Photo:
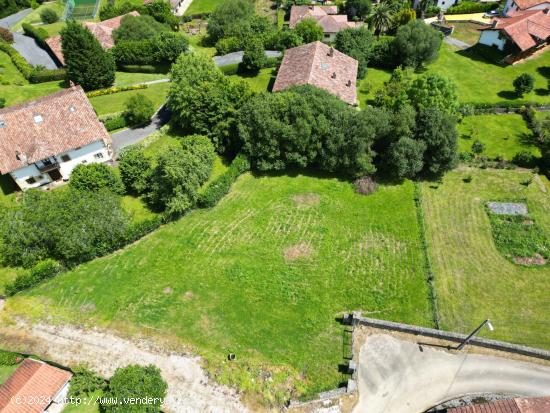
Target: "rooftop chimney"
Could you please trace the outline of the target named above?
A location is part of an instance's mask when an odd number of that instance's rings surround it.
[[[347,87],[351,87],[352,83],[351,79],[350,81],[349,79],[346,85]]]
[[[332,47],[330,47],[330,49],[328,53],[328,56],[333,57],[334,53],[334,48]]]
[[[336,79],[336,72],[333,72],[332,76],[330,76],[334,79]]]

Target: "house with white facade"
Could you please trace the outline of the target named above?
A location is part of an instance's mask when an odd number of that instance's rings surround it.
[[[550,1],[540,0],[507,0],[503,9],[503,14],[506,16],[512,15],[516,12],[531,10],[542,10],[550,8]]]
[[[93,108],[83,90],[80,86],[73,86],[65,90],[22,104],[0,109],[0,174],[9,174],[22,190],[39,187],[57,181],[68,180],[73,169],[80,164],[103,162],[112,160],[112,142],[110,136],[103,125],[98,119]]]

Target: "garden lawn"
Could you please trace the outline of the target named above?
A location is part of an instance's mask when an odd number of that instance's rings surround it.
[[[40,17],[40,13],[47,8],[55,10],[60,18],[62,17],[65,6],[62,1],[54,1],[50,2],[44,3],[30,13],[17,23],[9,28],[13,32],[22,31],[22,24],[26,23],[31,24],[41,24],[42,22]]]
[[[102,115],[124,111],[126,102],[130,97],[140,93],[145,95],[152,100],[155,107],[156,108],[160,107],[166,100],[167,92],[169,88],[169,83],[160,83],[151,85],[147,88],[116,93],[112,94],[93,97],[89,99],[91,103],[98,115]]]
[[[198,14],[211,13],[222,0],[193,0],[191,4],[188,8],[185,13],[186,16],[194,15]]]
[[[544,53],[540,56],[513,66],[500,66],[477,57],[470,57],[466,55],[467,51],[461,51],[443,42],[437,61],[427,66],[427,71],[438,73],[454,81],[457,86],[458,98],[461,103],[486,103],[494,105],[501,103],[519,103],[532,102],[540,104],[550,104],[550,95],[547,88],[550,75],[550,52]],[[374,99],[374,94],[390,76],[391,72],[374,68],[369,68],[364,79],[359,81],[358,86],[360,105],[364,107],[366,100]],[[513,80],[522,73],[529,73],[535,77],[535,90],[520,98],[516,95],[512,84]]]
[[[0,365],[0,385],[4,383],[18,367],[18,365],[8,366],[6,366]]]
[[[526,267],[515,264],[508,260],[496,249],[492,235],[490,221],[485,208],[485,202],[504,200],[526,200],[530,214],[549,238],[550,236],[550,192],[543,193],[536,179],[528,186],[521,185],[530,176],[530,172],[507,170],[460,169],[446,174],[441,185],[426,183],[422,185],[428,241],[439,302],[442,329],[468,333],[485,319],[490,318],[495,328],[493,333],[483,329],[480,334],[484,337],[549,349],[548,322],[549,307],[548,294],[550,287],[550,265],[539,267]],[[470,174],[473,180],[467,183],[462,180]]]
[[[462,41],[470,45],[474,45],[478,42],[480,35],[479,29],[483,28],[488,26],[470,22],[449,22],[454,28],[452,35],[452,37]]]
[[[169,76],[165,73],[143,73],[125,72],[121,72],[116,72],[116,77],[114,86],[125,86],[138,84],[161,79],[167,79]]]
[[[489,115],[480,115],[464,117],[457,127],[459,138],[459,151],[464,152],[470,152],[473,142],[478,140],[485,145],[485,149],[480,155],[494,158],[498,156],[502,156],[507,160],[512,160],[515,155],[520,152],[526,151],[540,157],[540,152],[538,148],[531,144],[533,134],[528,128],[522,116],[517,114],[511,114],[497,115],[491,114]]]
[[[103,392],[100,390],[93,393],[89,396],[82,396],[81,399],[82,401],[80,405],[78,405],[75,403],[67,405],[62,411],[62,413],[99,413],[100,409],[99,405],[95,403],[95,400],[103,395]]]
[[[239,78],[247,82],[252,90],[257,93],[265,92],[270,91],[271,87],[275,80],[276,76],[276,69],[270,68],[263,68],[257,74],[244,73],[240,73],[229,76],[236,78]]]
[[[246,174],[239,178],[228,195],[214,209],[193,211],[178,221],[165,226],[124,250],[80,266],[32,290],[8,300],[6,314],[30,314],[36,318],[51,317],[55,320],[144,332],[188,344],[205,358],[208,370],[219,382],[235,384],[246,390],[263,391],[265,398],[282,402],[288,395],[285,389],[296,385],[301,394],[333,388],[344,378],[337,370],[345,349],[342,328],[334,318],[346,310],[359,309],[371,316],[431,327],[431,313],[413,197],[413,183],[380,187],[377,193],[367,197],[356,194],[349,182],[300,174],[256,177]],[[234,363],[225,363],[229,351],[238,355]],[[93,309],[85,314],[81,308]]]

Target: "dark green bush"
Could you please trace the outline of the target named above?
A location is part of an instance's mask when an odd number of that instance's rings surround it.
[[[22,26],[24,34],[35,39],[39,45],[47,50],[48,47],[45,41],[49,36],[48,32],[44,29],[40,27],[36,27],[32,25],[27,23],[23,23]]]
[[[220,176],[210,183],[208,185],[202,192],[199,197],[198,202],[199,207],[204,208],[209,208],[215,206],[229,191],[232,185],[241,174],[250,169],[250,164],[247,158],[243,155],[239,154],[233,161],[232,163],[225,173]]]
[[[0,27],[0,39],[8,43],[13,43],[13,34],[7,29],[3,27]]]
[[[113,168],[103,163],[92,163],[90,164],[79,164],[72,170],[69,186],[79,191],[90,191],[95,192],[103,190],[107,190],[120,195],[123,191],[123,185],[120,178]]]
[[[518,153],[513,157],[512,162],[516,165],[520,167],[531,168],[535,167],[537,163],[537,159],[532,153],[525,151],[523,151]]]
[[[69,397],[77,397],[88,396],[98,390],[102,390],[107,386],[103,379],[87,368],[83,366],[78,366],[73,369],[73,374],[69,391]]]
[[[127,192],[137,194],[143,194],[148,187],[149,181],[152,171],[151,163],[144,153],[142,145],[132,145],[123,149],[120,154],[119,161],[119,171]]]
[[[124,117],[128,125],[133,126],[141,125],[145,124],[150,123],[152,117],[155,111],[155,108],[152,101],[145,95],[141,93],[137,93],[137,94],[129,98],[125,103],[125,108]]]
[[[37,263],[29,272],[17,276],[15,280],[7,285],[5,289],[7,295],[11,296],[19,292],[33,287],[39,284],[45,280],[53,277],[63,271],[63,265],[52,259],[47,259]]]
[[[133,242],[152,232],[161,226],[163,222],[162,216],[158,215],[151,218],[131,223],[128,229],[127,238],[128,242]]]
[[[40,83],[52,81],[60,81],[66,79],[66,70],[62,68],[58,69],[48,70],[50,69],[40,69],[39,67],[35,67],[32,72],[28,80],[31,83]]]
[[[486,3],[471,1],[463,1],[458,4],[447,9],[445,13],[450,15],[455,14],[483,13],[498,8],[499,2],[492,2]]]
[[[104,120],[102,121],[107,131],[111,131],[122,128],[126,127],[128,125],[126,120],[124,116],[119,115]]]
[[[0,366],[10,366],[15,365],[22,361],[23,357],[19,354],[11,352],[0,350]]]
[[[44,8],[40,13],[40,17],[43,23],[46,24],[51,24],[56,22],[59,20],[59,16],[55,10],[50,8]]]

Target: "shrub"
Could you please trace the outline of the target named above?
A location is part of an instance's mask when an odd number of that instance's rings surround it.
[[[145,94],[138,93],[130,98],[125,102],[125,108],[124,117],[126,120],[127,124],[133,126],[145,124],[150,122],[155,110],[153,103]]]
[[[113,168],[103,163],[93,163],[89,164],[80,164],[74,168],[71,174],[69,185],[73,188],[80,191],[91,191],[96,192],[105,189],[118,194],[123,193],[123,188],[122,181]]]
[[[162,378],[159,369],[152,365],[144,366],[130,365],[123,368],[118,368],[110,379],[108,387],[105,393],[105,400],[118,400],[117,404],[102,404],[102,411],[109,413],[127,412],[126,413],[156,412],[160,411],[161,400],[166,396],[167,388],[167,384]],[[146,410],[141,404],[124,404],[124,399],[133,398],[146,398],[154,400],[155,402],[147,405]]]
[[[513,84],[516,94],[520,97],[524,96],[523,95],[532,91],[534,87],[534,78],[531,74],[523,73],[514,79]]]
[[[59,16],[55,10],[50,8],[44,8],[40,13],[40,17],[43,23],[46,24],[51,24],[56,22],[59,20]]]
[[[485,146],[481,141],[477,140],[475,140],[472,144],[471,148],[472,152],[476,154],[480,154],[485,150]]]
[[[372,45],[369,55],[369,62],[371,66],[376,67],[389,69],[393,69],[398,66],[397,57],[394,50],[393,45],[393,39],[388,37],[383,37],[376,40]]]
[[[126,15],[121,19],[121,23],[119,27],[113,31],[113,36],[115,43],[119,41],[139,41],[150,40],[163,31],[167,31],[170,29],[165,25],[156,21],[152,16],[146,15],[135,16],[131,15]]]
[[[520,167],[531,168],[535,167],[537,162],[537,158],[531,153],[526,151],[522,151],[514,155],[512,162],[516,165]]]
[[[19,363],[23,360],[23,357],[19,354],[11,352],[0,350],[0,366],[10,366],[15,365]]]
[[[39,45],[47,50],[48,46],[45,41],[49,36],[48,32],[44,29],[40,27],[36,27],[32,25],[27,23],[23,23],[22,26],[24,34],[35,39]]]
[[[137,90],[149,88],[147,84],[139,84],[137,85],[123,86],[119,87],[115,87],[100,89],[85,93],[88,98],[99,96],[106,95],[132,90]]]
[[[246,70],[256,72],[263,68],[267,62],[263,45],[259,39],[254,39],[253,41],[249,42],[244,52],[242,63],[242,67]]]
[[[356,192],[363,195],[369,195],[373,193],[378,189],[378,185],[371,176],[364,176],[354,181],[354,187]]]
[[[0,39],[8,43],[13,43],[14,39],[13,38],[13,34],[7,29],[3,27],[0,27]]]
[[[127,234],[127,238],[128,242],[133,242],[152,232],[158,228],[163,222],[163,218],[159,215],[147,219],[134,222],[129,226]]]
[[[5,289],[7,296],[12,296],[19,292],[33,287],[39,284],[45,280],[53,277],[63,271],[63,266],[53,259],[47,259],[37,263],[29,272],[18,275],[14,281],[6,285]]]
[[[393,44],[400,63],[408,67],[418,68],[437,59],[439,49],[442,41],[442,34],[426,24],[421,20],[414,20],[398,28],[395,39]]]
[[[142,194],[148,186],[148,182],[151,174],[151,164],[149,160],[145,155],[141,146],[137,145],[133,145],[122,149],[119,160],[119,168],[122,181],[127,191],[131,193]]]
[[[217,41],[215,45],[217,55],[223,55],[241,50],[242,42],[238,39],[234,37],[227,38],[223,38]]]
[[[28,80],[31,83],[41,83],[45,82],[62,80],[66,79],[66,70],[62,68],[58,69],[52,69],[52,70],[40,68],[37,65],[33,70]]]
[[[498,2],[483,3],[479,2],[471,1],[463,1],[458,4],[451,7],[447,9],[445,13],[450,15],[455,14],[483,13],[492,10],[496,9],[498,6]]]
[[[69,390],[68,396],[74,398],[79,397],[88,396],[95,392],[95,391],[104,389],[106,385],[104,380],[86,367],[82,366],[78,366],[72,369],[73,373]]]
[[[111,117],[106,119],[102,121],[107,131],[111,131],[122,128],[123,128],[129,125],[128,124],[125,117],[121,115],[116,115],[118,116]]]
[[[215,206],[229,191],[232,185],[240,175],[250,169],[250,164],[244,155],[239,154],[233,161],[228,169],[221,175],[213,181],[209,183],[207,187],[202,192],[199,197],[198,202],[199,207],[204,208],[209,208]]]

